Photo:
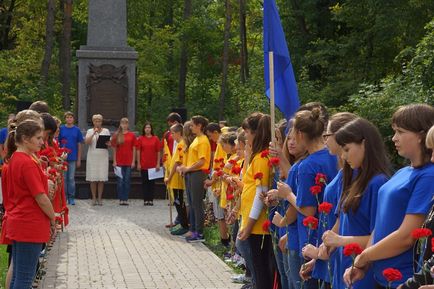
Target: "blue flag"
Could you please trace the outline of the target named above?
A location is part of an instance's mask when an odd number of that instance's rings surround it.
[[[274,0],[264,0],[263,33],[264,65],[264,71],[266,94],[269,99],[270,97],[269,55],[268,54],[271,50],[274,54],[274,74],[275,96],[275,104],[288,120],[296,111],[300,105],[296,82],[283,30],[277,8]]]

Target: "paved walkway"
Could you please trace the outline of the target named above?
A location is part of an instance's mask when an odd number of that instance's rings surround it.
[[[171,288],[178,289],[201,288],[240,288],[240,286],[230,282],[231,269],[201,243],[189,244],[179,237],[171,236],[164,226],[168,221],[168,210],[167,203],[163,201],[156,201],[153,207],[143,207],[143,201],[136,200],[131,202],[130,206],[119,206],[117,201],[110,201],[106,200],[103,206],[90,206],[90,201],[77,201],[77,205],[70,208],[70,224],[64,232],[60,233],[49,255],[47,263],[47,273],[39,288],[47,289],[52,288],[60,289],[93,288],[107,289],[116,288],[156,288],[161,289]]]

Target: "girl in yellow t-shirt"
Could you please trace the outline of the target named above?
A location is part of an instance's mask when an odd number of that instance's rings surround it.
[[[170,232],[173,235],[180,235],[185,234],[188,230],[188,224],[187,213],[186,208],[184,202],[184,180],[180,174],[176,171],[177,167],[182,165],[184,157],[184,153],[185,143],[183,140],[183,126],[180,124],[174,124],[170,129],[173,139],[176,141],[177,145],[173,154],[171,160],[168,170],[168,175],[165,179],[166,184],[173,192],[174,200],[174,204],[178,214],[177,218],[180,223],[180,228],[179,228]]]
[[[208,139],[204,132],[208,122],[207,118],[200,116],[195,116],[190,119],[192,123],[191,128],[196,137],[189,147],[188,150],[187,162],[185,166],[180,167],[180,171],[185,177],[188,201],[190,205],[190,231],[192,232],[191,236],[185,239],[189,242],[204,242],[203,232],[205,216],[203,204],[204,190],[204,182],[207,176],[204,170],[209,170],[211,154],[211,147]]]
[[[247,242],[251,252],[251,264],[247,264],[253,273],[257,289],[266,289],[273,288],[274,279],[276,272],[276,268],[271,237],[268,231],[268,226],[263,226],[269,222],[266,208],[261,199],[268,190],[272,179],[271,170],[269,166],[268,149],[271,138],[271,122],[269,116],[261,113],[254,113],[245,119],[242,125],[247,139],[247,146],[246,151],[250,151],[246,156],[246,170],[243,176],[243,190],[241,196],[241,204],[240,208],[241,218],[241,224],[238,236],[239,242]],[[250,263],[247,259],[245,263]]]

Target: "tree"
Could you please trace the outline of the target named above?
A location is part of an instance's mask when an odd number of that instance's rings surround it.
[[[61,77],[63,102],[62,105],[64,110],[70,110],[71,102],[70,92],[71,86],[71,44],[72,22],[72,13],[73,5],[72,0],[60,0],[62,15],[62,33],[60,38],[59,57],[60,75]]]
[[[222,69],[222,75],[220,91],[219,108],[218,118],[220,120],[224,119],[225,100],[227,95],[228,89],[228,84],[227,80],[228,76],[229,56],[230,35],[231,23],[231,4],[230,0],[225,0],[225,15],[224,38],[223,50]]]
[[[15,38],[11,38],[10,32],[11,30],[12,20],[16,2],[15,0],[5,1],[6,0],[1,0],[0,3],[0,50],[7,49],[11,49],[13,45],[12,46],[12,42]],[[7,2],[9,2],[9,5],[7,5]]]
[[[44,55],[41,67],[41,74],[44,85],[46,85],[48,81],[48,77],[51,60],[54,42],[54,37],[55,15],[55,0],[48,0],[47,5],[47,11],[45,35],[45,46]]]
[[[187,39],[183,33],[181,33],[182,40],[181,49],[180,59],[179,78],[178,101],[180,107],[185,107],[186,99],[186,81],[187,77],[188,55],[188,46]],[[188,21],[192,14],[192,0],[184,0],[184,9],[183,18],[184,24]]]

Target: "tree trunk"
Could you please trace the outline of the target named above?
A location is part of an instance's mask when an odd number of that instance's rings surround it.
[[[240,54],[241,61],[240,70],[240,78],[242,83],[244,84],[249,77],[248,58],[247,43],[247,39],[246,16],[246,5],[245,0],[239,0],[239,17],[240,24],[239,22],[240,30],[240,39],[241,43]]]
[[[225,105],[225,101],[228,88],[227,79],[228,75],[229,49],[230,36],[231,20],[231,5],[230,0],[225,0],[225,16],[224,37],[223,57],[222,64],[222,78],[220,95],[219,106],[219,111],[218,116],[219,120],[223,120],[224,109]]]
[[[46,31],[45,40],[45,47],[44,56],[41,67],[41,74],[44,84],[46,84],[48,80],[49,69],[51,61],[53,47],[54,41],[54,35],[55,13],[55,0],[48,0],[47,7]]]
[[[180,61],[179,76],[179,80],[178,101],[180,107],[185,107],[186,97],[186,80],[187,76],[188,56],[188,44],[185,35],[181,35],[182,39],[181,50]],[[185,23],[191,17],[192,11],[192,0],[184,0],[184,12],[183,19]]]
[[[5,4],[1,0],[0,11],[2,8],[4,12],[1,12],[0,23],[1,30],[0,31],[0,50],[10,49],[12,47],[11,43],[8,42],[10,41],[9,34],[11,29],[13,10],[14,10],[16,1],[15,0],[11,0],[8,9],[6,9]]]
[[[70,110],[71,102],[70,92],[71,82],[71,42],[72,20],[72,0],[61,0],[62,5],[63,17],[63,25],[60,49],[59,55],[61,60],[60,63],[63,102],[63,106],[64,110]]]

